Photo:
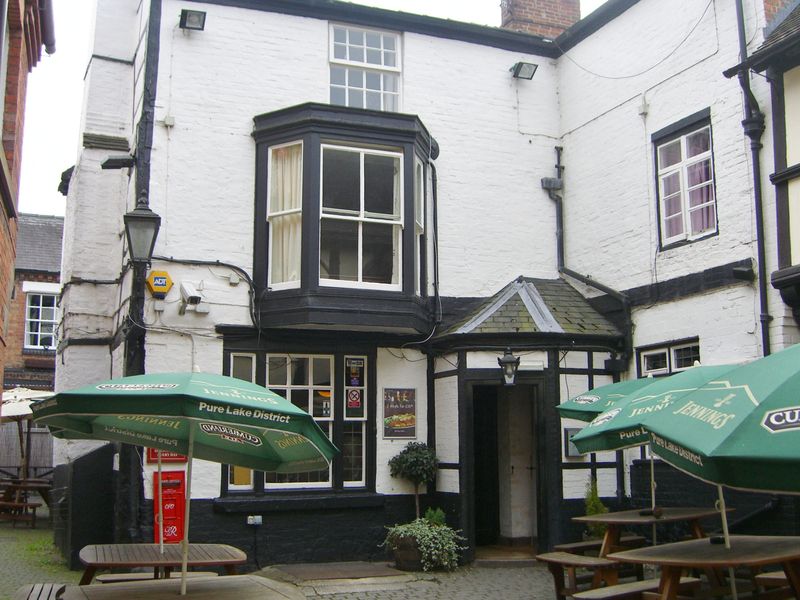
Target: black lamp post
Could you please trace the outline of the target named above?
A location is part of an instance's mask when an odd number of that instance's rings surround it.
[[[147,197],[143,195],[138,199],[136,208],[123,216],[130,260],[133,270],[131,293],[128,317],[125,330],[125,376],[145,374],[145,351],[144,307],[146,275],[152,256],[153,250],[160,225],[161,218],[149,208]],[[119,472],[115,492],[115,542],[140,542],[139,518],[140,506],[143,500],[143,484],[139,457],[135,447],[127,444],[118,444]]]
[[[144,331],[143,327],[144,313],[144,291],[147,269],[151,261],[153,250],[160,225],[161,218],[149,208],[146,195],[138,199],[136,208],[123,216],[133,272],[132,289],[129,307],[128,326],[126,336],[126,355],[125,376],[144,374]]]
[[[515,357],[509,348],[506,348],[504,355],[496,360],[501,368],[505,386],[511,386],[515,385],[515,380],[520,361],[520,357]]]

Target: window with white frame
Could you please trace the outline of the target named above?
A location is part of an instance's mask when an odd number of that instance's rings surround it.
[[[391,290],[401,290],[401,236],[403,227],[402,154],[397,152],[326,145],[322,145],[322,158],[320,229],[320,284],[347,287],[367,287]]]
[[[716,232],[717,222],[711,130],[710,125],[705,125],[662,142],[658,140],[656,147],[659,205],[661,220],[661,244],[666,245],[685,240],[690,240]]]
[[[45,349],[54,350],[57,342],[56,335],[58,318],[57,301],[57,294],[29,291],[26,296],[25,330],[24,345],[25,349]]]
[[[400,38],[398,34],[348,26],[331,24],[330,29],[330,104],[353,107],[397,112],[399,108],[400,86]]]
[[[640,375],[644,376],[653,375],[653,376],[666,375],[681,371],[690,368],[700,361],[700,347],[697,341],[679,342],[659,347],[653,347],[638,350]]]
[[[332,427],[334,416],[333,355],[297,355],[269,354],[267,358],[267,387],[271,390],[287,399],[296,406],[309,413],[327,436],[332,439]],[[265,487],[331,487],[331,472],[329,468],[317,471],[291,474],[265,473]]]
[[[269,285],[273,290],[300,287],[300,278],[302,227],[302,203],[303,145],[301,141],[270,147],[268,162],[268,189],[267,218],[269,225],[269,265],[268,269]]]
[[[256,379],[255,364],[256,357],[252,354],[232,353],[230,357],[230,376],[235,378],[254,383]],[[227,489],[233,491],[252,491],[254,488],[254,472],[252,469],[235,465],[228,465],[228,474]]]

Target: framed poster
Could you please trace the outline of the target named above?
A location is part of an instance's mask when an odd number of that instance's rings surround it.
[[[385,388],[383,398],[383,435],[384,439],[395,438],[401,438],[416,439],[416,389],[402,388]]]

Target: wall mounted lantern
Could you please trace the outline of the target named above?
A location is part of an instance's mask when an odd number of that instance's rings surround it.
[[[521,79],[531,80],[538,68],[537,64],[525,62],[517,62],[512,66],[510,70],[514,78]]]
[[[515,385],[515,380],[520,361],[520,357],[515,357],[509,348],[506,348],[504,355],[498,358],[497,360],[502,372],[505,386],[511,386]]]
[[[202,11],[184,9],[181,10],[179,26],[182,29],[188,30],[203,31],[204,29],[206,17],[206,13]]]
[[[136,208],[123,216],[131,263],[135,265],[149,265],[151,260],[155,242],[160,225],[161,218],[149,208],[146,196],[140,196]]]

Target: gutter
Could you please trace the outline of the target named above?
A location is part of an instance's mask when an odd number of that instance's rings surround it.
[[[630,314],[631,305],[629,299],[625,294],[596,281],[590,277],[577,272],[565,266],[565,256],[563,206],[563,198],[555,192],[562,189],[563,185],[562,173],[565,167],[561,164],[561,154],[564,148],[556,145],[557,162],[555,166],[557,171],[557,178],[543,178],[541,182],[542,188],[546,190],[550,199],[556,203],[556,225],[557,257],[558,273],[568,276],[600,291],[612,297],[620,303],[625,316],[624,329],[623,333],[625,338],[624,348],[628,356],[632,356],[632,338],[631,334],[632,326]]]
[[[761,183],[761,174],[760,151],[762,147],[761,138],[765,130],[765,116],[761,111],[750,87],[744,15],[742,0],[736,0],[737,27],[740,53],[740,64],[724,72],[725,77],[730,78],[736,73],[744,96],[745,117],[742,122],[744,133],[750,140],[754,202],[756,220],[757,268],[762,350],[764,356],[770,355],[771,349],[769,323],[772,319],[768,309],[765,240],[763,210],[763,197]]]
[[[39,9],[41,17],[41,25],[42,43],[44,44],[46,53],[51,55],[55,53],[56,49],[56,44],[53,5],[53,0],[39,0]]]

